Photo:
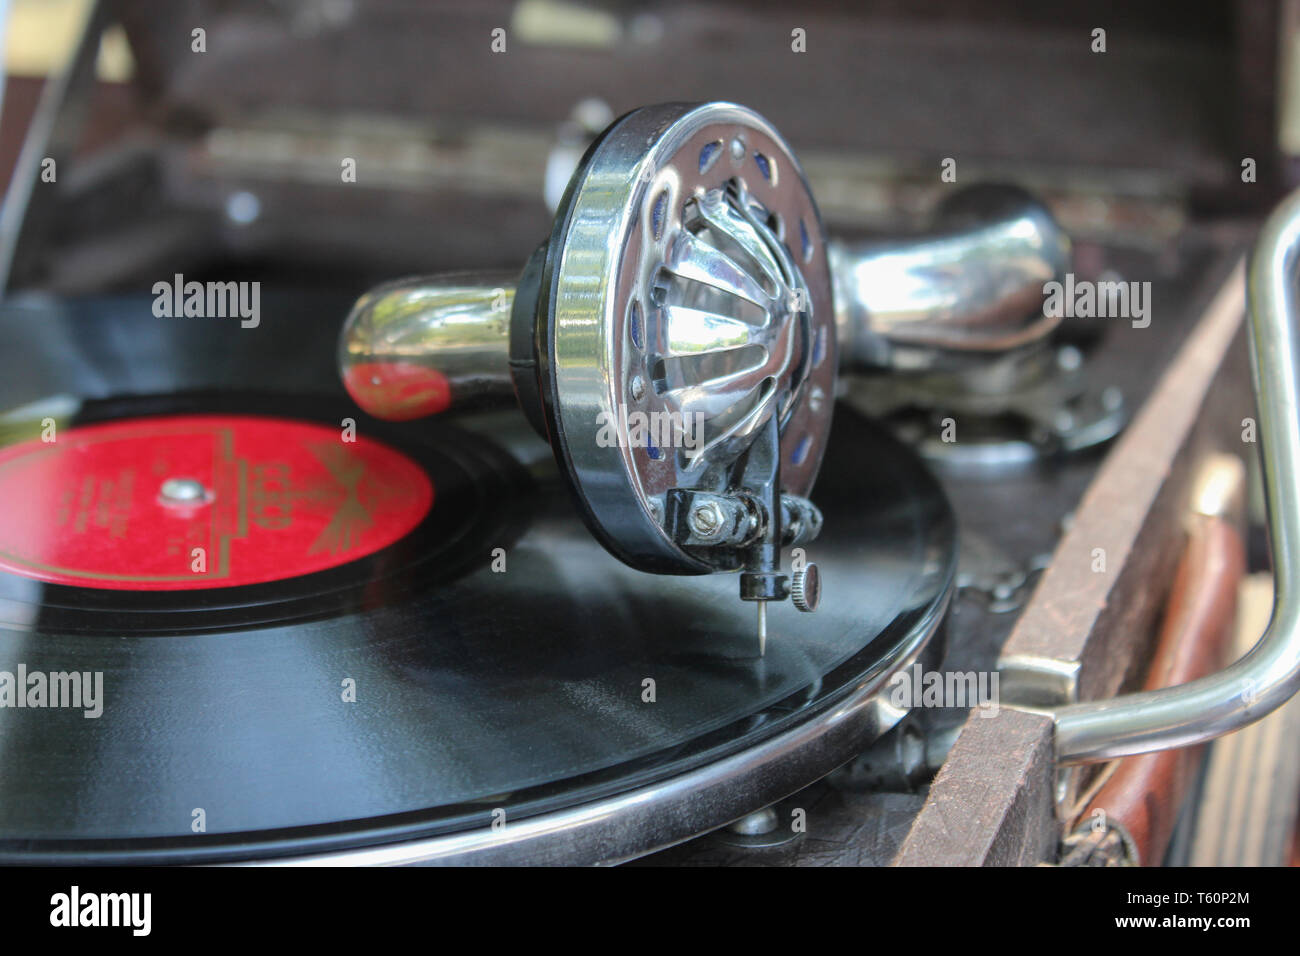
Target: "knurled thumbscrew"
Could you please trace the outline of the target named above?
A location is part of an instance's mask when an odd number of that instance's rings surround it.
[[[819,605],[821,590],[820,574],[816,564],[810,562],[793,572],[790,591],[793,604],[801,611],[810,612],[815,611]]]

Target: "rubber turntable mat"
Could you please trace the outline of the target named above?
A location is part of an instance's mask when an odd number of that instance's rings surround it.
[[[767,656],[756,658],[755,608],[738,600],[734,576],[656,577],[628,569],[605,553],[581,524],[552,469],[542,466],[525,508],[531,521],[508,547],[506,573],[495,573],[486,561],[455,579],[370,607],[280,626],[169,636],[0,631],[0,669],[103,671],[105,703],[98,720],[69,709],[0,709],[0,857],[28,860],[63,851],[109,859],[246,856],[355,844],[490,824],[495,807],[513,818],[624,791],[749,746],[817,713],[858,682],[940,604],[951,582],[955,554],[953,519],[935,482],[915,459],[875,426],[840,407],[815,498],[826,515],[825,531],[807,550],[823,571],[824,597],[815,615],[772,605]],[[357,702],[342,702],[341,681],[355,679]],[[206,834],[190,829],[196,808],[204,810]],[[654,702],[643,700],[646,679],[654,680]]]

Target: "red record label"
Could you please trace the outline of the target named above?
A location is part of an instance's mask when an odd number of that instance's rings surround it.
[[[264,583],[326,570],[369,555],[401,539],[423,520],[434,501],[434,487],[421,466],[385,444],[318,424],[252,416],[188,415],[133,419],[61,430],[53,443],[35,440],[0,449],[0,568],[34,579],[66,585],[119,590],[188,590]]]

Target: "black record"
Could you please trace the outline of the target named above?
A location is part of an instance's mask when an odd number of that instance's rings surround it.
[[[937,484],[915,458],[879,428],[841,406],[814,498],[825,513],[825,529],[806,550],[823,572],[823,606],[814,614],[799,614],[788,603],[770,607],[768,653],[758,658],[754,607],[738,600],[734,576],[674,577],[636,573],[609,556],[583,526],[541,441],[501,416],[444,426],[364,427],[432,473],[439,494],[426,520],[404,540],[353,565],[271,584],[158,596],[48,586],[32,627],[0,627],[0,670],[103,672],[103,714],[93,719],[74,709],[0,709],[0,860],[12,862],[202,862],[295,856],[489,829],[498,815],[522,821],[631,791],[748,750],[824,715],[922,629],[931,629],[951,590],[955,558],[953,517]],[[218,407],[298,419],[337,421],[330,396],[308,401],[225,388],[200,394],[84,402],[82,421]],[[504,571],[490,556],[497,547],[505,551]]]
[[[373,554],[330,569],[242,586],[179,591],[114,590],[35,581],[0,568],[0,623],[11,627],[29,625],[46,632],[90,632],[126,635],[232,629],[311,618],[395,602],[411,590],[433,589],[482,559],[494,547],[507,547],[526,519],[526,500],[531,480],[525,468],[494,443],[441,421],[406,430],[373,420],[333,396],[287,396],[250,390],[242,392],[213,392],[91,400],[81,404],[67,427],[129,422],[143,425],[196,415],[263,416],[270,422],[289,421],[335,427],[345,418],[360,419],[361,434],[384,443],[419,465],[437,491],[438,506],[397,542]]]

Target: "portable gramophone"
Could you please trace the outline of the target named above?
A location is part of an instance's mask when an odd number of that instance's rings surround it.
[[[777,6],[745,4],[232,0],[218,4],[95,4],[68,67],[45,83],[10,80],[0,150],[16,163],[0,224],[0,861],[22,863],[875,863],[1284,862],[1300,790],[1291,710],[1213,744],[1202,776],[1194,745],[1241,727],[1280,707],[1295,687],[1295,201],[1257,228],[1290,183],[1274,130],[1280,37],[1294,32],[1274,5],[1193,3],[1176,22],[1155,2],[1105,10],[1109,52],[1094,51],[1095,5],[1067,3],[1030,14],[1011,2]],[[1150,286],[1148,319],[1063,317],[1044,302],[1052,286]],[[1228,640],[1243,582],[1276,582],[1273,623]],[[128,80],[95,79],[103,55],[130,48]],[[258,313],[245,321],[207,305],[232,288]],[[1264,813],[1227,814],[1244,779]],[[914,690],[936,675],[949,681],[933,701]],[[1249,280],[1238,260],[1256,242]]]

